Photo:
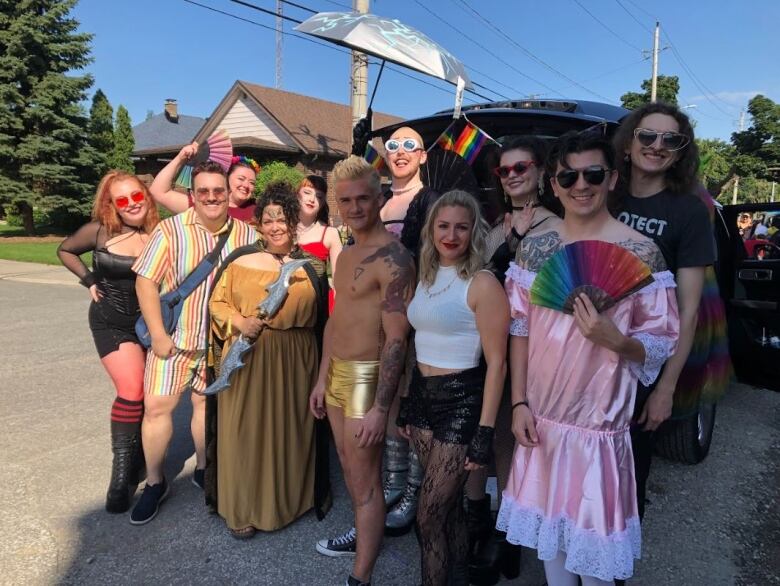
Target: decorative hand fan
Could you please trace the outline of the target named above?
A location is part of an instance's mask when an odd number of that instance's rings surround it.
[[[593,240],[586,240],[568,245],[548,259],[537,274],[530,291],[530,299],[533,304],[572,314],[574,301],[580,293],[586,293],[596,308],[600,312],[610,308],[622,299],[646,286],[654,280],[650,268],[633,253],[615,244]]]
[[[217,163],[227,172],[230,167],[233,154],[232,143],[230,138],[224,130],[219,129],[200,145],[196,154],[184,165],[175,181],[176,185],[190,190],[192,186],[192,173],[194,166],[202,162],[209,160]]]
[[[480,191],[472,168],[464,159],[453,151],[436,148],[428,153],[426,163],[421,166],[421,178],[428,187],[442,194],[450,190],[457,189],[466,191],[477,197]]]

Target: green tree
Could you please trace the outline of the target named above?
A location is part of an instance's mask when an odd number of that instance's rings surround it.
[[[135,168],[131,156],[135,146],[131,121],[128,110],[121,104],[117,109],[114,133],[113,150],[110,162],[112,168],[124,170],[130,173],[135,173]]]
[[[708,190],[717,197],[733,174],[732,169],[732,164],[735,154],[735,148],[727,142],[717,139],[697,139],[696,142],[698,146],[700,155],[699,178]]]
[[[751,126],[745,131],[732,133],[732,141],[736,150],[737,156],[734,162],[735,172],[741,176],[754,176],[761,179],[770,180],[777,180],[780,175],[780,105],[762,95],[757,95],[750,100],[748,107],[748,112],[751,117]]]
[[[273,161],[261,164],[261,172],[258,174],[256,182],[255,193],[258,196],[266,189],[267,185],[273,182],[284,182],[290,185],[292,191],[297,191],[298,187],[305,176],[297,169],[281,161]]]
[[[83,129],[89,125],[81,104],[93,82],[91,75],[75,75],[71,72],[82,70],[90,63],[90,42],[93,35],[77,32],[79,23],[69,15],[77,0],[0,0],[0,136],[0,204],[21,216],[27,234],[34,234],[33,210],[36,206],[44,209],[63,208],[75,212],[85,212],[90,208],[92,186],[84,178],[84,165],[92,149],[88,144]]]
[[[89,133],[89,140],[91,145],[95,150],[94,174],[97,179],[103,176],[109,168],[109,158],[114,148],[114,134],[113,109],[108,99],[102,90],[98,89],[94,95],[90,110]]]
[[[676,105],[678,102],[677,97],[680,89],[679,78],[676,76],[671,76],[659,75],[657,79],[657,100]],[[647,79],[642,82],[641,87],[644,92],[628,92],[621,97],[622,107],[629,109],[634,110],[651,101],[651,95],[652,79]]]

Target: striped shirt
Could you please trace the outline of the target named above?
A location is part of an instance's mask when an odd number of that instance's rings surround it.
[[[160,222],[153,232],[144,249],[132,268],[138,275],[149,279],[160,285],[160,295],[164,294],[178,287],[195,268],[204,256],[214,249],[219,236],[233,223],[233,229],[220,254],[220,262],[236,248],[256,242],[257,236],[255,230],[244,222],[231,219],[216,233],[211,233],[198,220],[193,207],[184,212]],[[180,319],[172,335],[173,345],[182,350],[205,349],[208,330],[208,297],[216,269],[184,300]]]

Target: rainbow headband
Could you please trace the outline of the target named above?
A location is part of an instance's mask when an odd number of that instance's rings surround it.
[[[231,167],[235,165],[240,164],[248,167],[252,169],[259,174],[261,170],[260,166],[254,159],[241,155],[243,156],[233,156],[231,160]]]

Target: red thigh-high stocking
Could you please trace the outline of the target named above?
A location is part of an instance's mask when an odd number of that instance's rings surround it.
[[[112,427],[130,431],[138,428],[143,418],[143,380],[145,360],[145,353],[140,345],[129,342],[121,343],[117,350],[102,358],[102,364],[111,378],[116,390],[116,397],[112,406],[111,415]]]

